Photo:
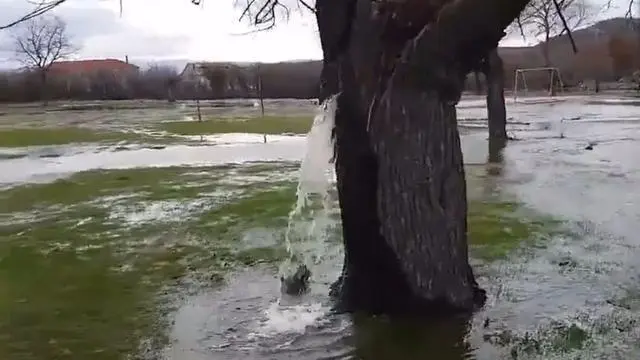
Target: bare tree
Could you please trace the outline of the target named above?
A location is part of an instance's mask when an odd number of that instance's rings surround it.
[[[592,16],[591,7],[587,0],[534,0],[530,1],[517,22],[524,37],[531,36],[538,39],[542,38],[542,53],[546,67],[551,65],[550,56],[550,46],[549,41],[551,38],[565,34],[584,24]]]
[[[72,44],[66,32],[66,25],[63,20],[57,17],[39,17],[28,20],[24,25],[20,27],[15,35],[15,49],[18,59],[28,68],[37,72],[42,88],[42,96],[46,103],[46,89],[49,70],[54,63],[71,55],[77,50]]]
[[[176,91],[180,78],[175,68],[168,66],[161,66],[153,64],[142,75],[142,82],[148,93],[159,92],[165,96],[168,102],[175,102]]]

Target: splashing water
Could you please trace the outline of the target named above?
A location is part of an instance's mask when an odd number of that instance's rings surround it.
[[[306,153],[301,164],[297,192],[297,199],[290,213],[285,239],[288,257],[280,266],[280,275],[285,278],[291,277],[299,265],[303,264],[312,270],[312,265],[319,264],[325,254],[330,256],[325,240],[332,223],[329,216],[332,206],[331,198],[329,192],[333,184],[334,174],[333,165],[334,146],[332,136],[337,99],[335,94],[320,105],[307,138]],[[285,304],[282,297],[272,303],[264,312],[265,318],[253,335],[270,337],[280,333],[303,333],[307,327],[318,323],[329,310],[327,306],[317,302],[307,303]],[[314,277],[313,271],[310,276]]]
[[[290,214],[285,239],[288,258],[281,266],[280,273],[286,275],[295,270],[297,264],[303,263],[308,266],[310,262],[316,263],[322,258],[323,242],[330,223],[329,215],[332,205],[329,192],[333,184],[334,173],[333,164],[334,146],[332,136],[334,125],[334,119],[337,103],[337,95],[334,95],[321,104],[319,108],[307,137],[306,153],[301,164],[296,202]]]
[[[295,305],[287,308],[283,308],[277,303],[272,303],[265,312],[266,316],[266,320],[261,325],[258,332],[254,333],[254,336],[268,336],[283,333],[304,333],[308,325],[319,323],[326,311],[325,307],[318,303],[307,305]]]

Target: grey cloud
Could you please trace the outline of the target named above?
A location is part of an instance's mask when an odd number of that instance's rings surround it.
[[[98,3],[102,0],[69,0],[51,13],[62,18],[67,24],[67,29],[71,40],[81,48],[79,56],[90,58],[113,57],[121,58],[125,55],[138,58],[169,57],[177,57],[184,53],[189,43],[189,38],[180,36],[159,36],[131,26],[121,19],[113,12],[103,8]],[[0,0],[0,24],[6,24],[24,15],[34,6],[26,0]],[[7,64],[13,56],[13,45],[12,34],[13,30],[0,31],[0,67]]]
[[[179,56],[186,51],[188,39],[185,39],[179,36],[163,36],[161,37],[149,34],[133,34],[129,32],[121,32],[121,33],[92,37],[93,41],[86,42],[83,51],[94,56],[101,57],[123,57],[127,55],[133,58],[152,58]]]

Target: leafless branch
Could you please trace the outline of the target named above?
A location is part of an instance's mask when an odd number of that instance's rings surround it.
[[[309,5],[306,1],[302,0],[298,0],[298,6],[302,5],[304,7],[308,10],[312,12],[315,12],[315,8]]]
[[[575,54],[578,50],[572,35],[571,30],[563,13],[563,10],[559,0],[553,0],[554,6],[559,17],[562,23],[563,28],[563,32],[566,32],[572,46],[572,49]],[[583,15],[579,19],[580,21],[584,19]]]
[[[43,15],[66,2],[67,0],[27,0],[25,1],[35,6],[34,8],[20,18],[13,21],[4,25],[0,25],[0,30],[2,30],[10,28],[37,17]],[[122,16],[123,8],[123,0],[119,0],[120,12],[120,16]]]
[[[256,30],[252,31],[252,32],[272,29],[276,24],[277,19],[281,17],[287,20],[290,16],[290,5],[284,4],[282,0],[236,0],[236,5],[242,8],[240,20],[248,20],[252,25],[256,26]],[[299,9],[304,8],[314,13],[316,9],[304,0],[296,0]],[[191,0],[200,2],[204,0]]]
[[[625,14],[625,17],[630,18],[634,17],[633,16],[633,8],[635,1],[636,0],[629,0],[627,10]]]
[[[512,31],[517,27],[522,37],[526,39],[527,35],[537,38],[542,37],[545,61],[549,62],[547,42],[553,37],[566,34],[571,44],[574,53],[578,51],[575,41],[572,35],[572,31],[589,20],[596,11],[590,3],[586,0],[531,0],[520,16],[512,26]]]
[[[0,26],[0,30],[1,30],[13,27],[21,23],[25,22],[42,15],[57,7],[67,1],[65,0],[41,0],[39,1],[27,1],[35,6],[32,10],[20,18],[9,23],[4,25]]]

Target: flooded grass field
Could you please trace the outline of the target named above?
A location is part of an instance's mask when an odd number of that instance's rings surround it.
[[[401,322],[330,314],[328,287],[341,271],[342,257],[337,196],[332,188],[328,213],[310,212],[295,221],[297,231],[291,232],[290,214],[296,200],[300,164],[307,150],[304,135],[312,124],[314,104],[294,100],[267,102],[268,116],[261,120],[252,102],[204,108],[204,122],[196,122],[192,104],[157,107],[93,104],[56,105],[55,111],[17,107],[0,109],[0,359],[174,359],[178,360],[235,359],[637,359],[640,355],[640,193],[634,190],[640,180],[638,103],[615,99],[561,96],[553,101],[546,98],[508,102],[509,132],[516,140],[509,143],[502,163],[488,163],[484,101],[463,100],[458,107],[469,195],[469,237],[473,265],[490,300],[470,323],[441,323]],[[282,297],[277,271],[288,258],[288,245],[311,261],[312,291],[300,298]]]

